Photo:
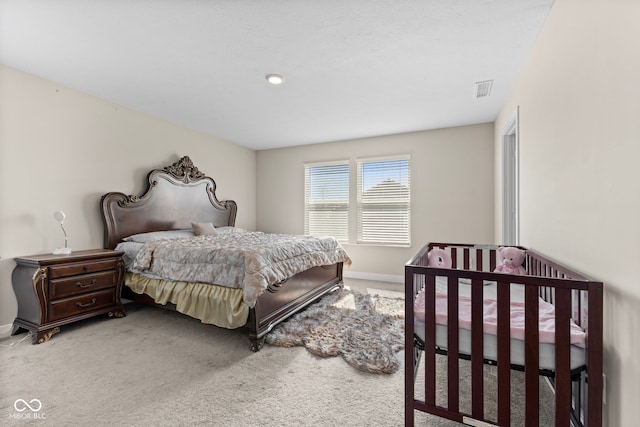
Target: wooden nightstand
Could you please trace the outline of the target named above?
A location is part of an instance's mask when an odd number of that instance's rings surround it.
[[[32,343],[37,344],[48,341],[52,335],[60,331],[59,326],[105,313],[112,317],[122,317],[126,316],[121,300],[121,292],[123,284],[125,266],[122,258],[123,252],[104,249],[76,251],[68,255],[58,255],[46,254],[15,258],[17,265],[13,270],[12,282],[18,303],[18,315],[13,324],[12,336],[20,329],[25,329],[33,332]]]

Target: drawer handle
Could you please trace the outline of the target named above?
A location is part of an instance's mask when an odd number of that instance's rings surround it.
[[[74,304],[78,307],[83,308],[88,307],[96,303],[96,298],[93,298],[91,302],[89,303],[83,304],[79,302],[77,302]]]
[[[87,265],[83,267],[84,272],[85,271],[89,271],[90,270],[90,266]]]
[[[87,288],[93,286],[97,283],[97,280],[95,279],[94,278],[91,282],[84,284],[81,282],[77,282],[76,285],[77,286],[81,288]]]

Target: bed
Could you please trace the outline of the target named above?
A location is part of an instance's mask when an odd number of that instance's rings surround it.
[[[137,302],[171,308],[209,324],[231,329],[248,328],[250,348],[258,352],[263,345],[265,335],[276,325],[324,295],[342,286],[343,265],[351,261],[340,245],[331,237],[314,238],[310,236],[280,235],[248,231],[234,226],[238,205],[233,201],[216,199],[216,181],[202,173],[187,156],[162,169],[153,169],[147,175],[147,186],[141,195],[126,195],[120,192],[110,192],[102,196],[100,206],[104,227],[104,248],[123,250],[127,268],[122,297]]]
[[[405,346],[405,426],[414,425],[414,411],[418,410],[470,425],[485,426],[492,425],[511,426],[511,375],[513,370],[524,371],[525,391],[525,417],[527,426],[539,426],[539,375],[546,377],[554,390],[556,426],[600,426],[602,421],[602,303],[603,285],[565,267],[530,249],[525,249],[525,275],[496,273],[498,246],[465,244],[428,243],[405,266],[406,341]],[[486,414],[483,377],[485,365],[494,365],[496,370],[497,404],[496,419],[487,419]],[[470,360],[471,389],[470,394],[471,408],[468,414],[460,410],[460,359]],[[436,357],[446,357],[447,405],[436,403]],[[429,265],[430,251],[444,251],[451,261],[451,268]],[[417,399],[415,387],[418,363],[424,365],[424,390],[420,390],[421,399]]]

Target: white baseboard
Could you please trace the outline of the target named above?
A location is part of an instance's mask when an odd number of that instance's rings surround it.
[[[10,335],[11,337],[11,333],[13,325],[12,324],[8,324],[6,325],[0,325],[0,339],[9,337]]]
[[[388,275],[360,272],[355,272],[343,270],[343,277],[348,278],[377,281],[396,283],[404,283],[404,276]]]

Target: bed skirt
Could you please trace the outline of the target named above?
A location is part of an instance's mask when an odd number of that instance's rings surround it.
[[[163,305],[170,303],[174,304],[177,311],[199,320],[203,323],[231,329],[235,329],[244,326],[247,322],[249,314],[249,308],[243,301],[243,290],[208,284],[179,281],[172,281],[149,278],[136,273],[126,272],[125,277],[125,285],[135,293],[141,295],[148,295],[157,303]]]

